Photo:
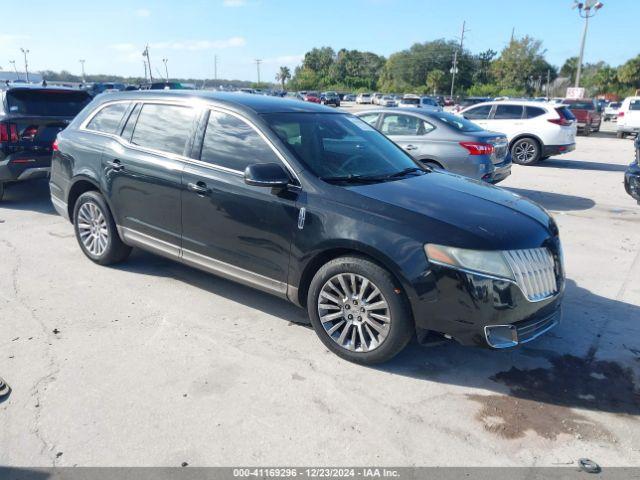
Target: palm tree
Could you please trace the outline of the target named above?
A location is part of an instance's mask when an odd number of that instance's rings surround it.
[[[280,82],[283,90],[285,89],[285,84],[290,78],[291,80],[291,74],[290,69],[286,66],[281,66],[279,69],[278,73],[276,75],[276,80]]]

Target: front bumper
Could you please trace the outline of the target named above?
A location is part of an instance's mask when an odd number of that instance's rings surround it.
[[[558,145],[545,145],[543,151],[543,156],[546,157],[558,155],[568,153],[575,150],[576,146],[575,142],[570,144]]]
[[[31,154],[27,151],[7,155],[4,159],[0,160],[0,182],[11,182],[27,180],[38,178],[48,177],[50,172],[51,162],[51,155]]]
[[[419,299],[411,299],[416,326],[419,331],[435,332],[452,338],[463,345],[471,345],[495,348],[506,348],[524,344],[537,338],[550,330],[559,323],[561,315],[561,305],[564,292],[564,279],[562,274],[557,278],[558,292],[551,297],[538,301],[530,301],[516,284],[509,281],[483,275],[466,272],[432,264],[428,277],[432,285],[428,294]]]
[[[629,167],[625,173],[624,182],[625,189],[628,194],[635,199],[640,203],[640,166],[634,161]]]

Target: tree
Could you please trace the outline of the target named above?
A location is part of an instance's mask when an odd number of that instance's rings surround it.
[[[305,54],[302,65],[303,68],[314,72],[319,79],[326,83],[330,83],[330,69],[334,62],[336,56],[334,50],[330,47],[323,47],[319,48],[315,48]]]
[[[477,55],[476,60],[475,73],[474,71],[473,78],[474,84],[481,84],[490,83],[491,79],[491,66],[492,62],[497,54],[497,52],[491,49],[486,50]]]
[[[617,74],[619,81],[632,89],[640,88],[640,54],[628,61],[623,65],[618,68]]]
[[[542,78],[546,78],[547,71],[553,70],[555,76],[555,70],[544,58],[545,50],[542,49],[542,42],[531,37],[527,36],[520,39],[515,39],[502,51],[500,56],[492,65],[491,70],[500,88],[508,88],[518,90],[523,90],[530,94],[536,90]]]
[[[426,80],[426,84],[429,89],[433,92],[433,95],[435,95],[441,87],[446,74],[442,70],[434,69],[428,73]]]
[[[569,78],[572,84],[574,83],[577,72],[578,61],[578,57],[570,57],[564,63],[560,70],[560,76]]]
[[[290,69],[286,66],[281,66],[279,69],[278,73],[276,75],[276,81],[279,81],[281,84],[282,90],[285,90],[285,83],[289,80],[291,79],[291,73]]]

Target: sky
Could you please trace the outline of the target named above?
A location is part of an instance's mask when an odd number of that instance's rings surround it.
[[[441,38],[459,39],[462,22],[466,21],[465,47],[475,54],[490,48],[499,52],[506,46],[514,28],[516,36],[530,35],[543,41],[547,60],[560,67],[566,58],[577,55],[584,22],[572,8],[573,0],[218,0],[111,0],[107,2],[86,0],[29,0],[27,9],[12,0],[0,0],[0,69],[11,70],[13,59],[21,72],[24,61],[20,48],[28,49],[29,70],[66,70],[79,74],[81,70],[80,59],[84,59],[86,72],[138,76],[144,75],[142,51],[149,44],[154,77],[165,74],[162,59],[166,57],[170,78],[214,78],[214,57],[218,56],[218,78],[257,81],[256,59],[261,59],[261,81],[273,81],[279,66],[296,67],[305,53],[313,47],[330,46],[337,50],[341,48],[367,50],[386,56],[420,42]],[[605,61],[615,66],[640,53],[640,33],[637,26],[638,0],[604,0],[605,5],[590,22],[584,62]]]

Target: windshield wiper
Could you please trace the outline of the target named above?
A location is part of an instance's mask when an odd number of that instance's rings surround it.
[[[329,182],[334,182],[357,183],[368,183],[374,181],[378,181],[381,179],[377,177],[368,176],[356,175],[349,175],[345,176],[338,176],[320,177],[321,180]]]
[[[402,177],[407,175],[411,173],[424,172],[424,169],[417,167],[410,167],[386,176],[380,178],[386,179],[390,179]]]

